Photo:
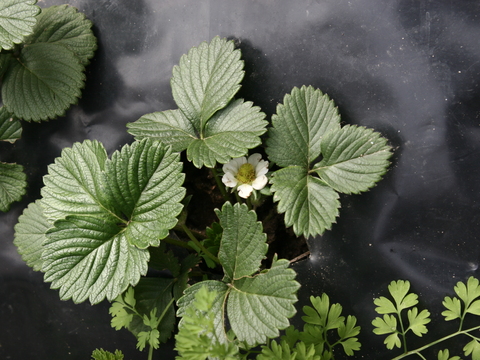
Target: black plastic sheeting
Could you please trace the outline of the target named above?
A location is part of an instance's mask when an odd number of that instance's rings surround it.
[[[58,292],[43,283],[42,274],[34,272],[22,261],[13,244],[13,227],[25,206],[38,197],[47,165],[60,155],[61,149],[84,139],[100,139],[110,154],[132,140],[124,126],[146,113],[175,108],[169,84],[172,68],[189,49],[218,35],[236,40],[246,63],[246,77],[239,95],[259,105],[270,119],[277,105],[294,86],[312,85],[329,94],[338,106],[344,123],[364,125],[381,132],[395,149],[390,170],[381,182],[367,194],[343,197],[340,217],[332,230],[320,238],[309,240],[312,256],[294,266],[301,284],[298,307],[308,303],[308,297],[326,291],[333,301],[343,304],[345,312],[356,315],[362,328],[362,350],[352,358],[389,359],[394,357],[383,345],[384,336],[373,335],[371,321],[375,316],[373,298],[386,294],[390,280],[408,279],[420,297],[420,306],[431,309],[433,320],[423,342],[455,331],[459,324],[443,322],[441,302],[446,295],[452,296],[455,282],[479,275],[480,185],[480,5],[479,1],[425,0],[263,0],[135,0],[69,0],[92,20],[100,47],[87,71],[87,84],[78,106],[72,107],[64,118],[41,124],[25,124],[23,138],[14,145],[1,144],[0,160],[24,164],[29,182],[28,195],[9,212],[0,216],[0,359],[89,359],[92,350],[98,347],[123,350],[127,359],[147,358],[135,350],[135,338],[125,330],[116,331],[109,326],[108,303],[93,306],[58,300]],[[463,337],[450,343],[451,355],[463,355],[461,349],[470,339]],[[172,344],[168,344],[155,354],[157,359],[173,359]],[[43,8],[63,1],[38,1]],[[429,360],[437,357],[427,353]]]

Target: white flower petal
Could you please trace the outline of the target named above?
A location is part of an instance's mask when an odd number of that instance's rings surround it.
[[[233,188],[236,186],[238,182],[234,175],[230,172],[226,172],[222,178],[222,182],[226,185],[225,186]]]
[[[262,158],[261,154],[257,153],[253,153],[255,154],[250,155],[248,159],[248,163],[250,163],[255,168],[261,159]]]
[[[268,181],[268,178],[264,175],[261,176],[256,178],[252,183],[252,187],[257,190],[260,190],[264,188]]]
[[[228,163],[223,165],[222,169],[224,173],[228,173],[229,172],[235,175],[238,171],[238,168],[236,163],[232,163],[232,161],[231,161]]]
[[[256,177],[262,176],[267,174],[269,170],[268,168],[269,162],[264,160],[261,160],[256,167],[255,170]]]
[[[239,196],[246,199],[247,198],[250,196],[253,190],[253,187],[250,185],[246,184],[242,184],[237,188],[239,193]]]

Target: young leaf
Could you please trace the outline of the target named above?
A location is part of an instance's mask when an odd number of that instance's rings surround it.
[[[14,243],[17,247],[18,251],[22,256],[22,259],[31,267],[36,271],[42,270],[41,269],[43,261],[42,261],[41,257],[43,250],[43,243],[46,238],[45,234],[52,224],[48,222],[43,213],[43,210],[39,204],[39,200],[33,203],[30,203],[19,218],[17,223],[14,228],[15,232]]]
[[[0,211],[5,212],[9,210],[11,204],[16,201],[20,201],[25,193],[27,184],[26,179],[26,175],[23,170],[23,166],[13,163],[14,164],[0,162]]]
[[[427,328],[426,328],[425,324],[427,324],[432,320],[429,318],[430,314],[429,311],[425,309],[418,313],[418,309],[415,307],[408,310],[407,316],[409,321],[409,329],[413,331],[416,335],[420,337],[428,332]]]
[[[292,317],[296,311],[293,305],[297,300],[296,295],[299,285],[294,279],[296,274],[293,270],[288,268],[290,261],[283,259],[278,260],[274,257],[271,268],[253,277],[246,277],[234,282],[227,303],[227,311],[232,329],[240,341],[244,341],[250,345],[266,342],[266,338],[279,337],[279,330],[287,328],[289,324],[288,318]],[[272,314],[271,309],[277,309]]]
[[[465,303],[465,308],[468,310],[472,302],[473,301],[480,296],[480,289],[479,280],[471,276],[468,280],[466,285],[462,282],[458,282],[454,289],[457,294],[461,300]]]
[[[223,267],[226,278],[225,281],[229,282],[253,274],[260,268],[261,262],[265,257],[268,247],[266,243],[266,234],[262,233],[263,229],[261,222],[258,222],[255,212],[249,210],[245,204],[236,204],[232,206],[230,202],[226,202],[223,206],[221,210],[215,210],[220,222],[220,224],[223,229],[222,241],[220,245],[218,256]]]
[[[321,360],[321,359],[320,355],[317,355],[316,352],[315,348],[313,344],[310,344],[307,348],[305,343],[301,342],[298,342],[294,349],[296,353],[296,360]]]
[[[23,48],[18,59],[14,61],[4,76],[2,90],[2,98],[7,109],[20,119],[38,121],[50,119],[63,115],[70,106],[76,103],[81,93],[81,89],[84,85],[84,67],[73,52],[62,45],[53,43],[36,43]]]
[[[356,317],[354,316],[349,315],[347,318],[346,322],[342,322],[338,328],[338,334],[341,339],[353,338],[353,337],[357,336],[360,332],[360,326],[356,326]]]
[[[465,356],[469,356],[471,353],[472,359],[473,360],[480,360],[480,343],[478,340],[474,339],[467,344],[463,348]]]
[[[393,303],[392,301],[385,297],[381,296],[382,297],[374,299],[374,304],[378,306],[374,310],[379,314],[393,314],[397,313],[397,309]]]
[[[440,350],[438,353],[438,360],[460,360],[462,359],[458,356],[454,356],[450,358],[449,350],[447,349],[443,350]]]
[[[357,338],[348,338],[346,339],[341,341],[340,343],[342,346],[346,355],[350,356],[354,356],[354,351],[356,351],[360,350],[361,346],[361,345]]]
[[[32,33],[35,25],[37,21],[36,17],[40,10],[39,6],[35,5],[36,0],[3,0],[0,4],[0,49],[11,50],[15,44],[19,44],[24,41],[24,37]]]
[[[309,324],[319,325],[326,330],[339,328],[343,323],[345,319],[343,316],[340,316],[342,309],[341,304],[334,304],[330,305],[330,303],[328,295],[324,293],[321,297],[315,297],[311,296],[310,299],[311,302],[314,307],[306,306],[303,307],[303,311],[307,315],[302,317],[302,320]]]
[[[292,226],[294,231],[297,236],[303,235],[307,237],[323,233],[325,230],[330,229],[338,214],[340,205],[338,193],[330,187],[326,186],[320,179],[307,174],[304,168],[291,166],[280,170],[273,173],[271,180],[272,186],[271,188],[274,193],[274,201],[278,201],[278,213],[285,213],[285,223],[287,227]]]
[[[174,67],[171,82],[173,96],[179,108],[193,124],[198,133],[202,134],[206,123],[216,111],[225,107],[239,89],[244,75],[243,68],[243,61],[239,59],[241,55],[239,50],[234,50],[234,42],[216,37],[209,43],[204,42],[196,48],[192,48],[187,54],[181,57],[179,65]]]
[[[445,321],[448,321],[453,320],[458,318],[461,319],[462,315],[461,303],[459,299],[455,297],[451,298],[447,296],[442,303],[447,309],[441,313],[445,317]]]
[[[119,350],[115,350],[115,353],[113,353],[106,351],[102,349],[97,349],[93,351],[91,356],[93,360],[121,360],[125,359],[123,353]]]
[[[388,289],[390,293],[394,299],[398,312],[402,311],[402,310],[413,306],[418,304],[418,296],[412,293],[408,294],[410,287],[410,281],[397,280],[399,281],[393,281],[389,284]]]
[[[100,303],[105,297],[112,301],[130,285],[135,285],[139,280],[141,275],[146,275],[149,256],[148,250],[143,250],[130,245],[122,229],[116,223],[116,218],[98,218],[91,216],[80,216],[72,215],[63,220],[59,220],[54,223],[54,227],[47,232],[47,239],[44,243],[44,251],[42,258],[46,282],[52,282],[51,288],[60,288],[60,297],[63,301],[71,298],[76,304],[89,299],[92,304]]]
[[[280,344],[279,344],[274,340],[270,343],[270,347],[266,346],[262,346],[262,352],[257,356],[257,360],[293,360],[297,359],[296,355],[297,355],[295,351],[291,351],[289,345],[286,341],[282,340]]]
[[[323,157],[321,161],[313,166],[313,171],[317,172],[322,180],[337,191],[348,194],[366,191],[379,181],[386,170],[389,164],[388,160],[391,155],[391,149],[387,144],[387,140],[372,130],[367,128],[347,125],[340,130],[326,134],[321,143],[321,152]]]
[[[60,44],[72,51],[79,60],[81,64],[85,66],[89,64],[89,59],[92,58],[96,49],[96,38],[91,30],[92,22],[87,19],[84,14],[79,12],[76,8],[66,5],[53,6],[43,9],[37,18],[37,23],[34,28],[34,32],[24,41],[27,45],[42,43],[47,43]]]
[[[20,121],[12,116],[7,110],[4,106],[0,108],[0,140],[9,142],[13,143],[21,137],[22,131],[22,127]]]
[[[325,134],[332,130],[340,130],[340,117],[333,101],[319,90],[312,87],[303,86],[301,89],[294,88],[290,94],[285,95],[283,104],[277,105],[277,114],[272,116],[272,127],[269,131],[266,150],[270,160],[283,167],[292,166],[300,166],[307,170],[311,164],[320,154],[320,144]]]
[[[372,325],[375,327],[373,331],[375,334],[380,335],[394,333],[398,332],[397,327],[397,320],[395,316],[386,314],[382,317],[384,318],[377,317],[372,321]]]

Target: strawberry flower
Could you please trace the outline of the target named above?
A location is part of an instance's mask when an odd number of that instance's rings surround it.
[[[268,172],[268,161],[262,160],[260,153],[254,153],[247,158],[243,157],[233,159],[228,163],[223,165],[223,170],[224,174],[221,181],[228,187],[237,189],[240,197],[247,198],[252,194],[253,189],[260,190],[264,188],[268,181],[266,175]]]

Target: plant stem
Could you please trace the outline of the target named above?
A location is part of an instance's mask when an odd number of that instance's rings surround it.
[[[424,356],[420,355],[420,352],[430,347],[447,340],[454,337],[458,335],[464,335],[471,336],[469,332],[480,329],[480,325],[472,328],[461,331],[458,331],[442,338],[432,342],[424,346],[414,350],[409,351],[394,358],[391,360],[399,360],[404,358],[408,356],[416,354],[423,358],[423,357]]]
[[[406,340],[406,334],[403,322],[402,320],[401,311],[398,311],[397,314],[398,316],[401,329],[401,334],[403,339],[404,351],[406,354],[408,351]],[[398,304],[397,305],[398,307]]]
[[[214,177],[218,187],[225,201],[229,201],[229,197],[226,190],[224,185],[222,181],[221,181],[215,168],[211,168],[211,169],[213,176]]]
[[[169,237],[167,237],[161,240],[161,241],[184,248],[189,250],[193,250],[186,242],[179,240],[174,239]]]
[[[199,242],[190,230],[183,224],[181,225],[184,231],[191,240],[204,252],[206,256],[207,256],[217,264],[220,264],[219,259],[206,249],[201,242]]]
[[[153,347],[150,343],[149,347],[148,360],[152,360],[153,358]]]

